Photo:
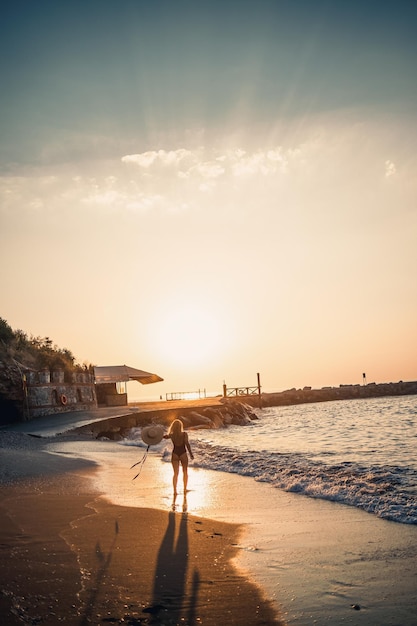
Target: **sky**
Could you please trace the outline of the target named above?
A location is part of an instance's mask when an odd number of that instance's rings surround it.
[[[390,3],[367,0],[210,0],[127,0],[53,1],[5,0],[0,28],[0,315],[15,330],[52,339],[57,346],[70,349],[78,361],[101,365],[125,364],[159,374],[165,381],[151,386],[129,385],[130,399],[201,389],[220,393],[224,382],[229,388],[256,385],[258,372],[264,391],[363,383],[396,381],[417,379],[417,152],[417,73],[416,2],[405,0]]]

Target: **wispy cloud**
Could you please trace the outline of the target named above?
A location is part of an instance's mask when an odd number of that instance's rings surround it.
[[[244,142],[225,142],[220,148],[202,144],[193,148],[183,144],[174,149],[165,148],[129,153],[113,160],[84,162],[77,167],[73,164],[33,168],[17,175],[0,177],[0,212],[11,217],[68,214],[84,218],[88,210],[92,215],[103,214],[164,212],[170,215],[198,209],[212,214],[217,210],[237,212],[239,207],[257,207],[257,212],[279,206],[289,214],[292,208],[311,217],[315,210],[317,218],[328,213],[341,216],[348,206],[350,215],[365,211],[362,199],[369,189],[374,189],[373,197],[380,193],[380,200],[366,203],[366,211],[375,212],[375,206],[389,208],[393,203],[392,195],[403,198],[402,205],[408,207],[415,188],[412,154],[406,159],[401,152],[401,180],[399,174],[395,146],[387,143],[383,125],[365,128],[361,125],[343,124],[339,122],[319,130],[315,127],[296,144],[283,146],[275,143],[250,149]],[[390,200],[384,194],[384,189],[378,187],[388,178],[390,182]],[[391,158],[380,161],[389,144]],[[363,143],[365,133],[369,140]]]
[[[279,172],[286,173],[288,166],[290,155],[284,153],[282,147],[279,147],[264,151],[260,151],[250,154],[240,151],[236,151],[228,157],[231,163],[233,175],[237,177],[262,175],[263,176],[273,175]]]
[[[204,160],[205,152],[203,148],[193,151],[182,148],[172,151],[161,150],[127,155],[122,157],[121,161],[126,164],[133,164],[142,169],[149,171],[160,166],[174,166],[178,169],[177,174],[179,178],[188,179],[195,176],[207,179],[214,179],[229,175],[235,177],[253,176],[259,174],[266,176],[279,172],[284,174],[288,168],[289,161],[293,154],[293,150],[286,153],[280,146],[271,149],[248,152],[240,148],[231,149],[223,153],[213,154],[211,159]]]
[[[149,168],[154,165],[177,166],[181,164],[181,162],[188,158],[194,158],[194,154],[190,151],[182,148],[175,150],[167,150],[161,149],[157,151],[147,151],[143,153],[133,154],[127,155],[122,157],[122,163],[134,164],[142,168]]]
[[[389,178],[396,175],[397,171],[395,163],[389,160],[385,160],[385,178]]]

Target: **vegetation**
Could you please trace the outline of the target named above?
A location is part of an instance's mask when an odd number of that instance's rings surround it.
[[[70,383],[72,373],[76,371],[92,371],[93,366],[87,363],[81,364],[77,363],[74,356],[68,348],[61,349],[48,337],[39,337],[29,336],[22,330],[13,330],[6,320],[0,317],[0,360],[7,360],[13,359],[28,368],[39,370],[46,368],[50,370],[64,370],[64,379]]]

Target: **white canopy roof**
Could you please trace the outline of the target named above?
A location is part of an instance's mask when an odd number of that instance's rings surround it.
[[[117,366],[100,366],[94,367],[95,380],[97,384],[104,383],[126,382],[130,380],[135,380],[143,384],[148,384],[163,381],[163,378],[159,377],[158,375],[124,365]]]

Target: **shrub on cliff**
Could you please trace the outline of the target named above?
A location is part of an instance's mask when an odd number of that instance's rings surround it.
[[[71,374],[75,371],[92,371],[92,365],[87,364],[81,365],[75,362],[75,358],[71,351],[67,348],[61,349],[48,337],[39,337],[29,336],[23,331],[19,329],[14,331],[4,318],[0,318],[0,360],[5,361],[15,360],[28,368],[39,370],[46,368],[50,370],[63,370],[65,378],[69,383],[71,380]]]
[[[7,321],[0,317],[0,341],[5,345],[7,345],[12,341],[14,337],[14,333]]]

